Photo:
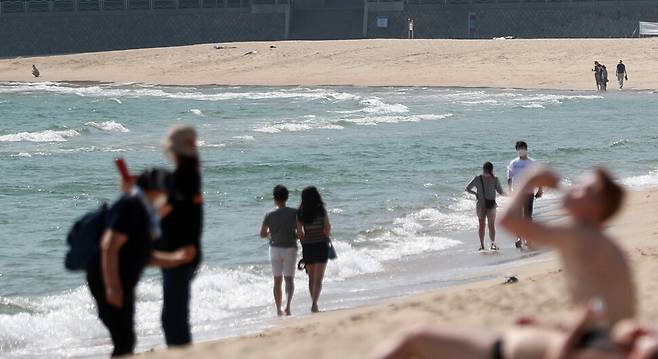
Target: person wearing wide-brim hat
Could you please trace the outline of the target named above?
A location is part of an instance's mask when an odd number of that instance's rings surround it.
[[[176,167],[172,177],[172,182],[169,192],[169,200],[170,212],[162,221],[162,240],[156,245],[160,249],[166,251],[174,251],[180,248],[185,248],[195,253],[195,258],[191,263],[176,267],[162,270],[163,292],[162,324],[166,342],[168,346],[180,346],[190,344],[192,340],[189,319],[189,306],[191,294],[191,284],[201,260],[201,239],[203,223],[203,202],[201,188],[200,162],[197,146],[197,135],[194,127],[183,125],[178,125],[171,128],[162,142],[163,149],[167,157]]]

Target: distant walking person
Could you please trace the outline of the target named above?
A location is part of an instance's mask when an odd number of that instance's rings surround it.
[[[515,145],[518,155],[518,157],[512,160],[507,167],[508,191],[510,193],[521,190],[523,183],[523,177],[525,172],[536,164],[534,159],[528,157],[528,146],[526,142],[522,141],[517,141]],[[533,215],[534,198],[541,198],[543,194],[543,190],[540,186],[535,194],[534,188],[525,193],[525,201],[522,210],[522,218],[531,220]],[[515,246],[518,248],[522,248],[524,241],[518,236]]]
[[[270,253],[270,257],[274,281],[273,292],[278,316],[291,315],[291,303],[294,292],[294,278],[297,260],[297,254],[298,250],[297,245],[296,226],[297,210],[286,206],[289,195],[288,189],[282,185],[276,185],[273,190],[273,198],[276,208],[268,212],[265,216],[261,227],[260,234],[261,238],[267,238],[269,235]],[[282,283],[285,279],[286,305],[284,310],[282,307]]]
[[[628,80],[627,71],[626,72],[626,67],[622,60],[619,60],[619,63],[617,64],[616,71],[617,79],[619,84],[619,88],[622,89],[624,84],[624,80]]]
[[[496,193],[504,196],[504,192],[498,178],[493,173],[494,165],[490,162],[486,162],[483,166],[483,174],[474,177],[466,187],[465,191],[475,195],[477,200],[476,205],[476,211],[479,222],[479,232],[480,246],[479,250],[485,250],[484,245],[485,227],[488,221],[489,235],[491,243],[490,250],[497,250],[495,239],[496,231],[495,227],[497,202],[496,201]],[[478,191],[473,191],[474,187]]]
[[[609,82],[608,78],[608,74],[607,69],[605,65],[601,65],[601,90],[605,92],[606,90],[607,92],[607,83]]]
[[[598,61],[594,61],[594,68],[591,70],[595,73],[594,74],[596,85],[597,91],[601,91],[601,66],[599,62]]]
[[[407,19],[408,39],[413,39],[414,37],[414,20],[411,18],[409,18]]]
[[[40,77],[40,72],[35,65],[32,65],[32,75],[36,78]]]
[[[163,148],[167,156],[175,165],[171,183],[168,189],[168,199],[171,211],[162,221],[163,238],[158,244],[160,249],[167,252],[173,252],[183,248],[193,254],[193,260],[189,263],[172,268],[162,268],[163,298],[163,305],[161,319],[166,342],[168,346],[180,346],[190,344],[192,340],[189,319],[189,306],[191,294],[191,283],[202,258],[201,241],[203,222],[203,208],[202,204],[200,162],[196,145],[197,139],[196,131],[190,126],[179,125],[172,128],[163,142]]]
[[[297,234],[302,244],[303,254],[303,259],[309,279],[309,289],[312,301],[311,312],[319,312],[318,305],[318,301],[322,288],[322,284],[328,258],[330,241],[331,227],[325,207],[319,192],[316,187],[311,186],[306,188],[302,191],[301,198],[301,202],[297,214]]]
[[[87,279],[90,290],[97,304],[98,316],[109,331],[114,346],[112,356],[122,356],[133,352],[136,340],[134,330],[135,288],[143,271],[147,264],[164,267],[176,266],[193,260],[192,253],[183,249],[170,253],[152,250],[152,241],[160,236],[161,232],[159,214],[167,202],[168,172],[156,169],[146,171],[140,175],[130,193],[123,195],[110,209],[107,220],[107,229],[101,239],[99,254],[92,259],[87,274]]]

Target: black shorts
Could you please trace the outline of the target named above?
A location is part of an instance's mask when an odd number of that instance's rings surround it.
[[[310,243],[306,244],[302,243],[303,257],[304,263],[307,264],[328,263],[328,242],[318,242],[316,243]]]
[[[534,198],[534,194],[529,194],[527,197],[526,201],[523,208],[522,217],[528,219],[532,219],[533,215]]]

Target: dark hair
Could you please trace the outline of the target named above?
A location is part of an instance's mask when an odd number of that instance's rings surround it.
[[[298,219],[303,223],[312,223],[316,218],[320,216],[324,216],[326,212],[321,196],[316,187],[312,186],[304,188],[301,194],[301,202],[298,211]]]
[[[145,191],[165,191],[169,188],[171,183],[171,179],[170,172],[164,169],[158,168],[151,168],[153,169],[148,169],[142,172],[137,179],[136,184],[138,187]]]
[[[524,141],[517,141],[515,145],[515,149],[518,150],[522,148],[527,150],[528,146],[526,142]]]
[[[594,173],[601,182],[600,195],[602,198],[602,203],[601,222],[605,222],[615,215],[621,207],[625,196],[625,192],[623,188],[614,181],[612,176],[603,168],[597,168]]]
[[[196,170],[196,171],[200,170],[200,161],[198,157],[187,156],[178,154],[175,154],[177,167],[181,169],[189,169]]]
[[[494,165],[490,162],[485,162],[483,165],[483,171],[484,171],[490,174],[493,174]]]
[[[274,187],[273,192],[273,198],[278,201],[283,201],[283,202],[287,201],[289,196],[289,192],[287,188],[283,185],[279,184]]]

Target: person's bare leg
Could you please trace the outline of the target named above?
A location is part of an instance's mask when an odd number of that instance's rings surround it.
[[[282,316],[284,314],[281,308],[282,298],[282,276],[274,276],[274,280],[273,293],[278,316]]]
[[[495,209],[493,209],[488,212],[487,219],[488,224],[489,236],[492,245],[492,249],[497,249],[497,247],[495,243],[496,231],[495,225],[496,217],[496,213]]]
[[[322,283],[327,263],[319,263],[315,265],[315,272],[313,277],[314,285],[314,290],[312,293],[312,312],[319,312],[318,304],[319,297],[321,293],[322,287]]]
[[[290,276],[290,277],[286,276],[285,278],[284,276],[285,284],[285,291],[287,296],[287,300],[285,310],[285,315],[290,316],[291,314],[291,303],[294,292],[294,277]]]
[[[315,289],[314,278],[316,266],[316,264],[307,264],[306,266],[306,270],[308,277],[309,294],[310,294],[313,303],[313,294]],[[310,310],[313,310],[313,306],[312,309]]]
[[[478,231],[480,243],[481,244],[480,249],[480,250],[484,250],[484,241],[485,233],[486,219],[484,216],[483,218],[479,218],[479,231]]]
[[[423,330],[414,332],[406,337],[392,349],[390,349],[382,355],[377,357],[380,359],[406,359],[410,358],[423,359],[427,358],[458,359],[487,359],[491,358],[494,340],[490,339],[484,339],[478,334],[463,335],[458,333],[453,333],[445,331],[429,331]]]

